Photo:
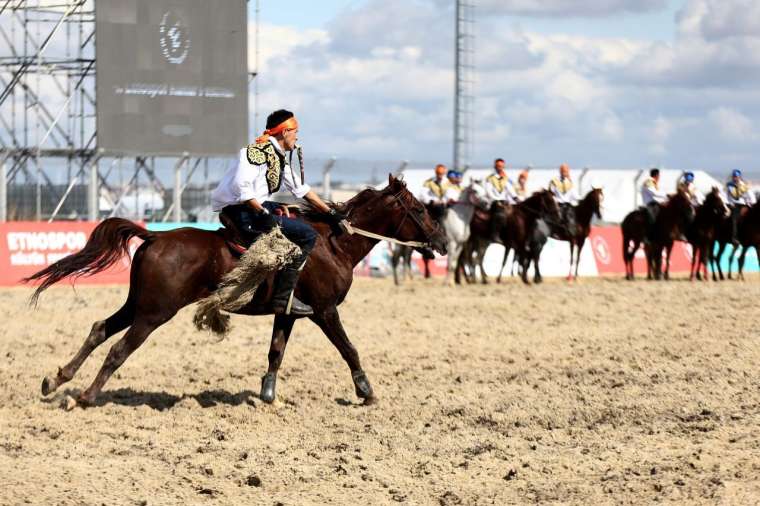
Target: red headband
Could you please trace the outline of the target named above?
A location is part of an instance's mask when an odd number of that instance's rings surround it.
[[[274,127],[269,129],[265,130],[262,135],[256,139],[256,143],[259,144],[264,143],[268,141],[270,136],[274,136],[278,135],[286,130],[292,130],[298,128],[298,122],[295,117],[291,117]]]

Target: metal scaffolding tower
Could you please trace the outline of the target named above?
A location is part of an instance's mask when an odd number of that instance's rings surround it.
[[[474,104],[474,77],[475,73],[474,54],[474,42],[475,6],[472,1],[457,0],[456,5],[455,69],[454,137],[453,169],[464,170],[470,166],[472,159],[472,140],[471,135]]]
[[[210,205],[209,158],[184,155],[162,160],[152,156],[136,154],[129,156],[106,153],[99,149],[96,116],[96,0],[0,0],[0,222],[20,220],[88,219],[93,220],[115,215],[142,220],[161,221],[194,219]],[[213,165],[224,166],[228,160],[218,158]]]
[[[0,184],[4,188],[0,195],[0,222],[8,219],[8,186],[13,180],[23,184],[28,191],[24,199],[25,203],[34,202],[33,216],[39,220],[45,211],[58,210],[77,182],[94,161],[96,144],[95,121],[95,37],[94,0],[5,0],[0,5],[0,36],[3,41],[0,56],[0,162],[6,177]],[[51,177],[51,169],[55,169],[59,177]]]

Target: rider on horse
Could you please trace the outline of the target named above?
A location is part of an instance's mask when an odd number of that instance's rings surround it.
[[[570,174],[570,167],[566,164],[562,164],[559,169],[559,176],[552,178],[549,187],[559,207],[562,222],[569,231],[574,230],[575,220],[573,206],[578,202],[577,194],[572,180]]]
[[[683,174],[677,183],[677,189],[684,192],[688,196],[691,203],[694,207],[701,205],[704,200],[704,196],[695,185],[695,176],[693,172],[689,171],[683,173]]]
[[[505,170],[505,161],[498,157],[494,162],[494,173],[487,177],[485,184],[486,197],[491,204],[492,216],[495,209],[493,203],[503,203],[511,205],[517,202],[517,196],[514,187]],[[490,227],[490,237],[492,242],[500,242],[499,229],[497,220],[491,218]]]
[[[441,220],[445,207],[445,196],[448,184],[445,178],[447,171],[445,165],[439,163],[435,168],[435,176],[426,180],[423,184],[423,187],[419,196],[419,200],[427,207],[428,211],[433,218],[437,220]]]
[[[502,201],[512,205],[516,202],[516,195],[514,187],[511,180],[507,176],[505,169],[505,161],[501,158],[494,160],[494,173],[487,177],[485,183],[486,195],[491,202],[496,201]]]
[[[458,202],[463,189],[461,183],[462,183],[463,173],[453,169],[452,169],[447,172],[448,183],[444,195],[444,200],[448,205]]]
[[[732,232],[732,242],[738,241],[738,223],[743,209],[752,206],[755,202],[755,198],[750,189],[748,184],[743,180],[741,170],[736,169],[732,172],[732,176],[726,185],[726,195],[727,203],[731,210]]]
[[[283,185],[295,198],[304,198],[317,209],[326,213],[326,219],[336,227],[345,217],[330,207],[299,177],[295,175],[286,154],[297,148],[298,122],[291,111],[277,110],[268,116],[264,133],[256,142],[241,149],[237,163],[230,167],[211,196],[213,210],[225,215],[237,228],[248,246],[260,236],[279,226],[284,236],[301,248],[302,254],[297,260],[283,268],[277,275],[271,302],[271,311],[276,314],[291,314],[295,316],[310,316],[313,312],[312,308],[294,297],[293,292],[300,273],[316,241],[317,234],[312,226],[301,220],[272,214],[280,207],[270,199]]]
[[[667,195],[659,189],[660,170],[656,168],[651,168],[649,177],[642,183],[641,192],[641,196],[646,214],[648,227],[650,231],[654,226],[661,205],[667,200]]]
[[[516,201],[521,202],[530,197],[527,189],[528,169],[521,171],[518,177],[517,185],[515,187]]]

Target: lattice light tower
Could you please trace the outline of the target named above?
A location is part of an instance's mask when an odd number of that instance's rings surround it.
[[[95,29],[94,0],[2,0],[0,6],[0,132],[0,221],[7,219],[7,184],[15,180],[37,189],[33,193],[36,219],[41,219],[44,204],[48,215],[63,200],[94,157],[96,144],[95,119]],[[65,177],[57,176],[60,184],[56,185],[50,175],[52,165],[58,170],[65,167]]]
[[[474,42],[475,6],[473,1],[457,0],[456,5],[455,67],[454,137],[453,169],[464,170],[470,166],[472,154],[472,120],[474,104],[474,95],[473,91],[475,70],[474,51]]]

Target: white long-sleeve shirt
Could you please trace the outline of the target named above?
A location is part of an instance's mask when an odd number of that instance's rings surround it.
[[[704,200],[704,196],[700,190],[696,186],[693,182],[688,182],[681,178],[677,184],[677,188],[684,191],[688,196],[693,206],[697,206],[701,205]]]
[[[578,200],[576,191],[572,180],[569,178],[554,177],[549,184],[549,188],[558,204],[576,204],[577,200]]]
[[[442,178],[440,179],[432,178],[425,181],[419,195],[419,200],[425,205],[433,203],[438,204],[445,203],[445,195],[449,182]]]
[[[659,189],[657,181],[654,178],[650,177],[642,184],[641,191],[642,204],[647,205],[652,202],[663,203],[667,200],[667,195],[663,191]]]
[[[248,160],[247,147],[240,150],[238,159],[225,173],[216,189],[212,193],[211,198],[213,211],[221,211],[225,206],[239,204],[255,198],[260,204],[270,199],[271,195],[266,180],[267,164],[253,165]],[[294,177],[293,173],[286,157],[281,174],[281,188],[288,190],[295,198],[303,198],[311,189],[308,184],[302,184],[298,178]],[[270,141],[281,155],[285,154],[276,139],[270,137]]]
[[[486,196],[490,202],[497,201],[504,201],[510,204],[514,204],[517,200],[517,196],[512,183],[506,176],[501,177],[497,174],[493,174],[487,178],[485,184]]]
[[[729,181],[726,186],[726,195],[727,203],[732,206],[741,205],[752,206],[755,202],[755,197],[750,190],[748,185],[743,181],[741,181],[737,184],[732,181]]]

